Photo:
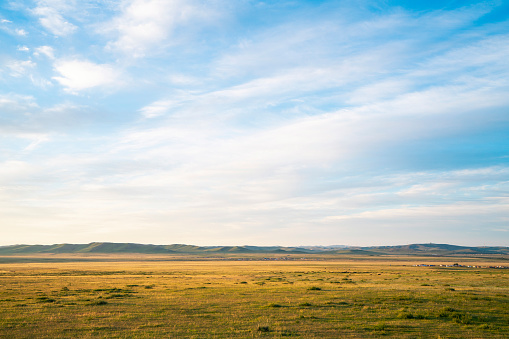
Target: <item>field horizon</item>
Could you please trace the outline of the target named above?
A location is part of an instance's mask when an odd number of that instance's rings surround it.
[[[506,306],[509,301],[509,269],[501,269],[508,261],[490,258],[427,256],[308,255],[307,259],[295,254],[264,256],[260,254],[220,254],[213,257],[169,254],[123,253],[38,253],[33,254],[1,256],[12,261],[0,263],[0,338],[68,338],[72,337],[95,338],[143,338],[166,337],[189,338],[338,338],[375,338],[383,336],[394,338],[504,338],[509,329]]]
[[[149,245],[126,243],[92,243],[86,244],[18,245],[0,247],[0,338],[132,338],[174,337],[179,338],[377,338],[383,336],[395,338],[504,338],[509,328],[506,306],[509,301],[509,249],[505,247],[468,247],[443,244],[415,244],[398,246],[329,248],[317,247],[200,246],[186,245]]]

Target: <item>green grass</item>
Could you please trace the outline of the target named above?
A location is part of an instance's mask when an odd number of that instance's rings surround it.
[[[509,270],[424,267],[413,267],[414,262],[402,259],[394,261],[368,260],[267,262],[261,261],[168,261],[21,263],[0,264],[0,338],[73,338],[77,337],[118,338],[274,338],[289,337],[312,338],[377,338],[383,336],[393,338],[505,338],[509,332],[509,317],[507,310],[509,299]]]

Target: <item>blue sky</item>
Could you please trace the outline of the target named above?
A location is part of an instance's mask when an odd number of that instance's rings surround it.
[[[15,244],[87,243],[93,241],[212,245],[388,245],[429,242],[468,245],[509,245],[509,1],[330,1],[64,0],[15,0],[0,3],[0,245]]]

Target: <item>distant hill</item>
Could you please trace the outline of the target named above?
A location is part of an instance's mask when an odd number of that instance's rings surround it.
[[[95,242],[88,244],[66,244],[44,245],[22,245],[6,246],[0,247],[0,254],[51,253],[155,253],[175,253],[172,250],[160,245],[146,245],[130,243],[105,243]]]
[[[383,255],[386,253],[379,252],[363,249],[338,249],[340,250],[325,251],[321,253],[331,254],[350,255],[357,255],[376,256]]]
[[[428,244],[417,244],[394,246],[363,247],[362,249],[374,251],[387,254],[412,254],[435,255],[451,255],[458,254],[469,255],[476,254],[474,255],[493,254],[509,254],[509,247],[471,247],[443,244],[436,244],[430,243]]]
[[[391,246],[358,247],[332,246],[285,247],[279,246],[262,247],[258,246],[200,246],[180,244],[163,245],[124,243],[94,242],[87,244],[66,244],[44,245],[22,245],[0,246],[0,255],[51,253],[59,254],[68,253],[129,253],[152,254],[246,254],[254,253],[281,254],[311,254],[354,255],[376,256],[383,255],[438,255],[442,256],[457,255],[509,255],[509,247],[469,247],[445,244],[418,244]]]
[[[296,253],[311,253],[316,251],[291,247],[276,247],[238,246],[213,246],[203,247],[191,245],[178,244],[166,245],[159,245],[127,243],[94,242],[89,244],[66,244],[44,245],[22,245],[0,246],[0,254],[26,254],[49,253],[130,253],[153,254],[191,254],[208,253],[212,254],[225,253]]]

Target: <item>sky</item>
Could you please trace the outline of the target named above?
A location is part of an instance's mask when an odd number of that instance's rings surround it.
[[[8,0],[0,2],[0,245],[21,244],[89,243],[94,241],[208,245],[392,245],[430,242],[472,246],[509,246],[509,1],[381,1],[129,0]]]

